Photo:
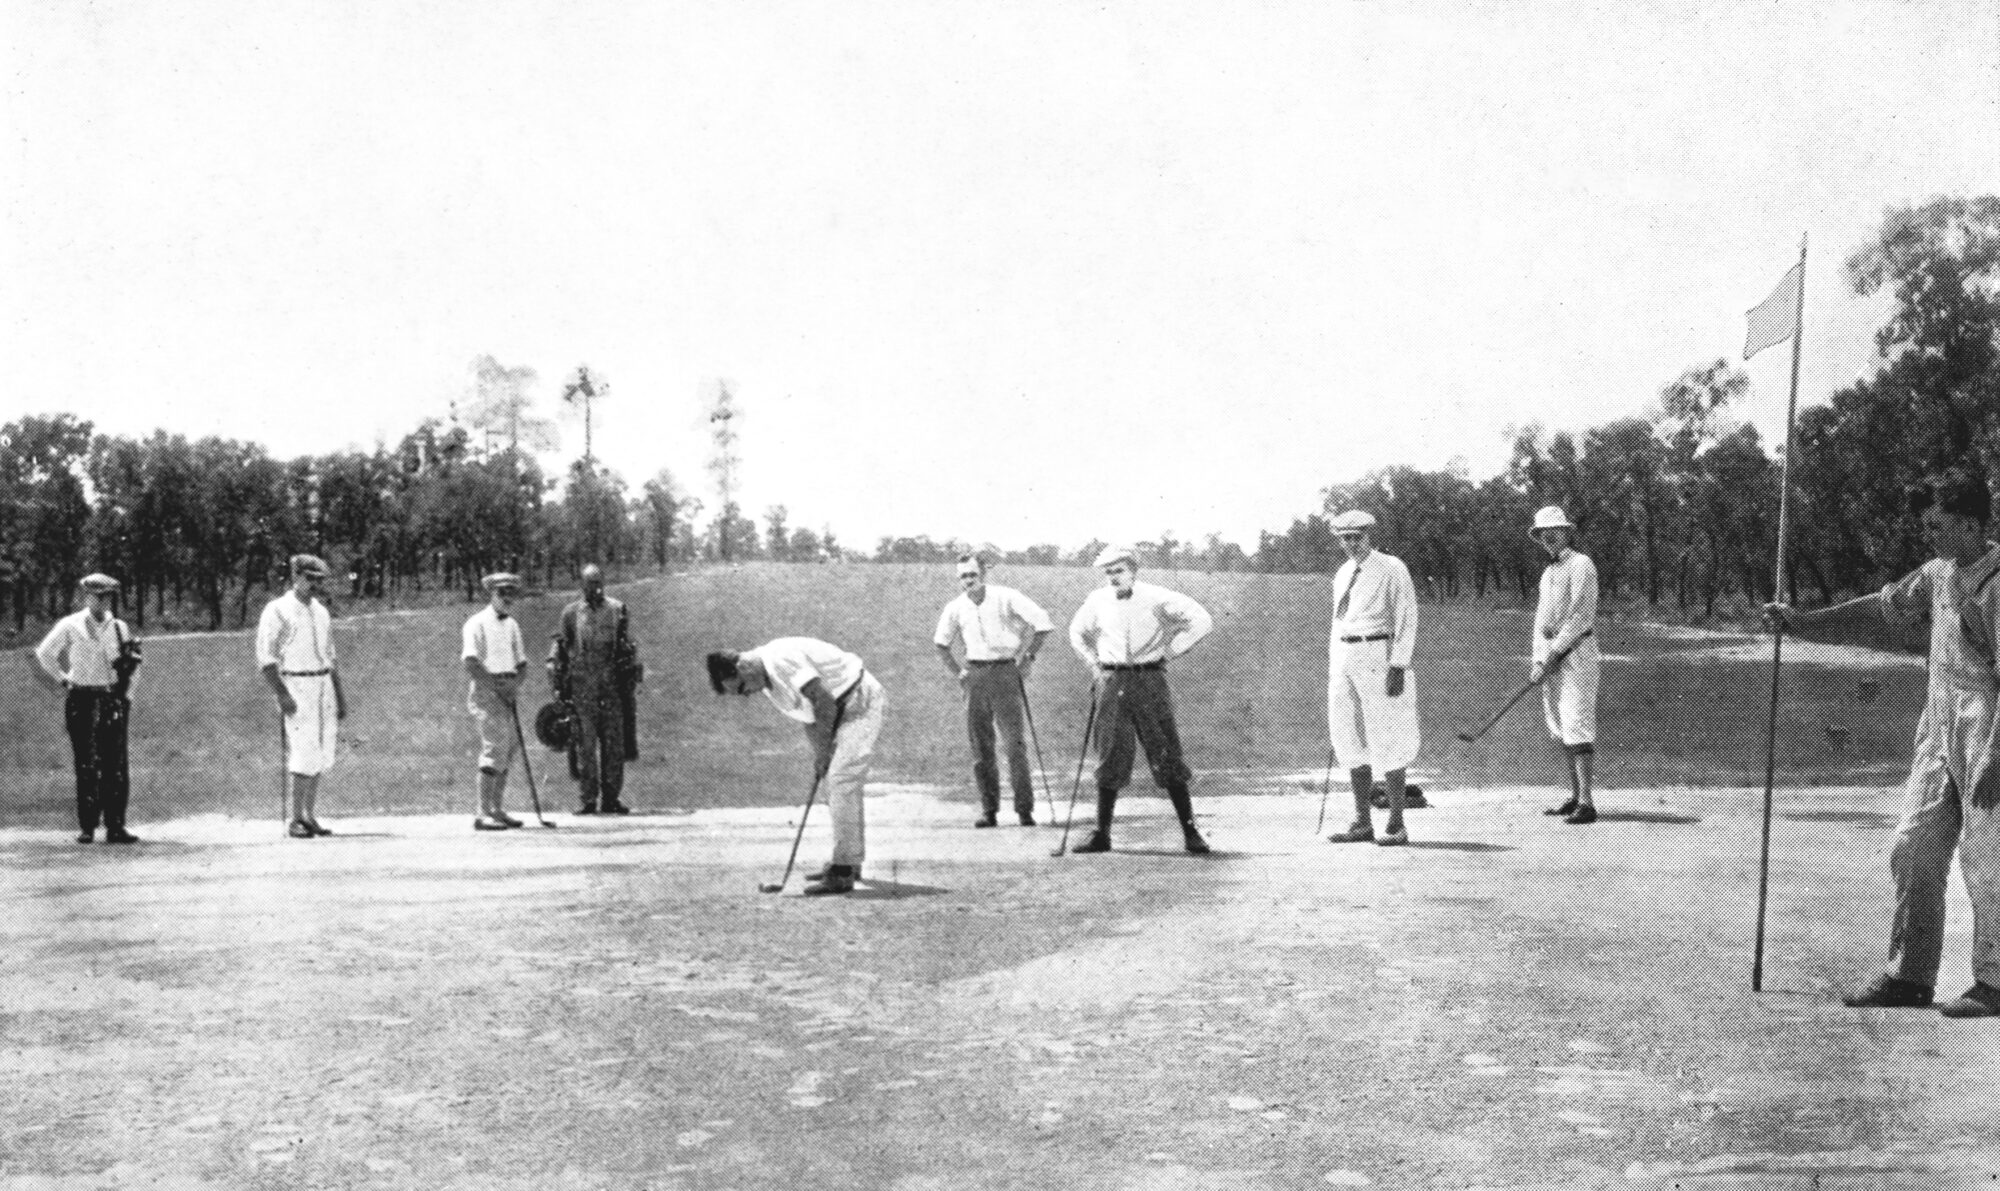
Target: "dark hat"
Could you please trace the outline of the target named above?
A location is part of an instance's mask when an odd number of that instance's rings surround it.
[[[534,727],[537,739],[547,748],[553,751],[564,751],[568,748],[571,730],[571,720],[562,704],[551,702],[543,705],[536,714]]]

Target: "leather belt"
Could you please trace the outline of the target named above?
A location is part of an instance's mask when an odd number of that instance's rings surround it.
[[[968,659],[967,663],[969,666],[988,667],[1014,664],[1014,659],[1009,658],[1005,659],[979,660]]]
[[[837,709],[843,714],[850,699],[860,687],[862,682],[866,677],[865,666],[857,676],[856,680],[840,695],[835,700]]]
[[[1350,644],[1367,642],[1388,641],[1393,635],[1386,633],[1370,635],[1360,636],[1344,636],[1339,639],[1344,643]]]
[[[311,671],[280,671],[282,676],[291,677],[307,677],[326,676],[331,674],[330,668]]]
[[[1137,671],[1156,671],[1165,669],[1164,659],[1149,662],[1133,664],[1100,664],[1100,669],[1106,671],[1122,672]]]
[[[104,694],[113,693],[114,687],[107,685],[94,685],[71,683],[67,685],[69,691],[73,692],[97,694]]]

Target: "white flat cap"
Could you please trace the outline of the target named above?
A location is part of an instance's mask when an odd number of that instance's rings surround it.
[[[1373,515],[1361,510],[1348,510],[1337,515],[1332,522],[1333,529],[1337,532],[1350,532],[1372,529],[1376,524],[1376,519]]]
[[[1093,565],[1100,569],[1108,567],[1120,561],[1124,561],[1136,568],[1139,564],[1136,552],[1132,547],[1125,545],[1110,545],[1100,552]]]

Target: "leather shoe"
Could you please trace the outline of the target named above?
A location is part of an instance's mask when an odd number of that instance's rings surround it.
[[[122,845],[137,844],[140,838],[121,829],[117,831],[108,831],[105,838],[105,844]]]
[[[299,839],[312,839],[317,837],[310,827],[304,820],[292,820],[288,827],[287,833],[290,838]]]
[[[1328,837],[1330,843],[1353,843],[1370,842],[1375,839],[1375,834],[1371,825],[1357,822],[1349,825],[1345,830]]]
[[[574,813],[578,816],[594,816],[600,813],[596,804],[592,803],[583,803]]]
[[[503,811],[496,811],[491,817],[496,822],[508,828],[519,828],[524,825],[522,821],[507,814]]]
[[[1409,842],[1406,828],[1398,827],[1398,828],[1386,831],[1376,838],[1376,845],[1383,847],[1406,846]]]
[[[1557,806],[1546,809],[1543,813],[1548,816],[1559,817],[1565,817],[1573,813],[1579,808],[1580,802],[1573,797]]]
[[[1971,1018],[2000,1016],[2000,988],[1982,983],[1976,983],[1958,998],[1939,1007],[1943,1016],[1955,1018]]]
[[[1036,820],[1032,813],[1022,812],[1018,814],[1019,825],[1023,827],[1033,827],[1037,825]]]
[[[1574,825],[1587,825],[1597,821],[1598,815],[1593,804],[1579,804],[1573,812],[1563,818],[1564,823]]]
[[[987,811],[972,825],[976,828],[992,828],[997,827],[997,812]]]
[[[315,836],[330,836],[334,834],[332,830],[323,826],[315,820],[306,820],[306,824],[312,831]]]
[[[1184,850],[1189,854],[1202,855],[1210,854],[1211,848],[1197,829],[1193,824],[1183,824]]]
[[[94,842],[95,837],[94,832],[80,832],[76,837],[76,842],[80,844],[89,844]]]
[[[1843,997],[1843,1005],[1853,1008],[1925,1008],[1933,1004],[1934,988],[1882,973],[1863,988]]]
[[[495,819],[482,818],[474,819],[473,827],[474,831],[504,831],[509,829],[507,824]]]
[[[1112,850],[1110,839],[1107,833],[1101,830],[1093,830],[1084,842],[1070,849],[1071,853],[1106,853]]]
[[[806,885],[802,892],[806,896],[821,896],[851,893],[855,886],[856,873],[854,867],[841,865],[829,865],[822,876]]]
[[[631,808],[621,802],[613,800],[605,802],[601,808],[601,813],[608,815],[627,815],[631,814]]]
[[[818,869],[803,875],[803,879],[808,882],[823,881],[829,876],[834,866],[829,862]],[[858,880],[862,879],[862,866],[856,865],[847,867],[853,879]]]

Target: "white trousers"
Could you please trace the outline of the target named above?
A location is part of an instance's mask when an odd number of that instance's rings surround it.
[[[1890,860],[1896,891],[1888,972],[1915,983],[1936,986],[1945,929],[1948,881],[1954,850],[1971,903],[1973,920],[1972,967],[1976,981],[2000,988],[2000,808],[1980,809],[1971,804],[1967,777],[1976,756],[1993,745],[1996,694],[1989,690],[1964,690],[1938,680],[1936,674],[1917,730],[1913,762]]]
[[[1349,770],[1370,765],[1378,774],[1406,768],[1417,757],[1421,741],[1413,667],[1406,670],[1402,694],[1392,699],[1386,693],[1389,641],[1368,641],[1347,643],[1335,639],[1330,645],[1328,715],[1330,739],[1340,764]]]
[[[288,772],[304,776],[318,776],[332,767],[336,752],[338,718],[332,678],[327,675],[304,676],[286,675],[282,678],[296,706],[294,713],[285,718],[286,760]]]
[[[873,750],[883,724],[885,693],[873,675],[864,672],[859,684],[848,697],[836,737],[833,754],[824,783],[834,837],[831,864],[860,867],[865,857],[864,799],[866,782],[872,765]]]
[[[1595,720],[1601,661],[1600,652],[1593,636],[1584,638],[1543,681],[1541,691],[1546,726],[1551,737],[1568,747],[1595,742]]]

